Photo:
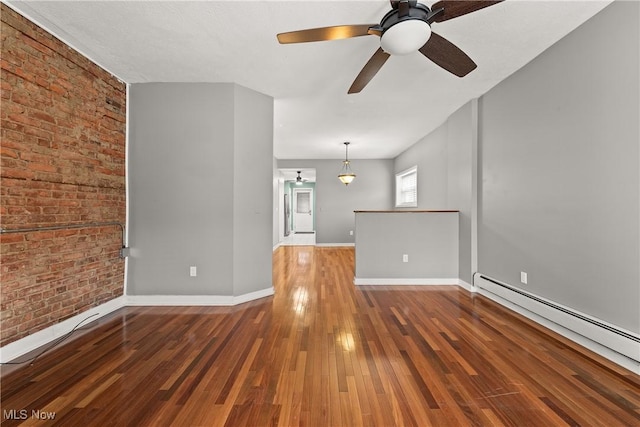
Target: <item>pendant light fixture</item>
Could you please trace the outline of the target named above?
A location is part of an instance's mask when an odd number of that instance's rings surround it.
[[[301,176],[301,171],[297,171],[296,185],[301,185],[303,184],[303,180]]]
[[[345,159],[343,163],[342,169],[338,177],[343,184],[348,185],[354,180],[356,176],[351,169],[350,164],[348,157],[348,150],[349,142],[344,142],[345,148]]]

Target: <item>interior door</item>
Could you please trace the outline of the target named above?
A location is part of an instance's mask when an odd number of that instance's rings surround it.
[[[293,190],[293,230],[296,232],[313,232],[313,188],[301,188]]]

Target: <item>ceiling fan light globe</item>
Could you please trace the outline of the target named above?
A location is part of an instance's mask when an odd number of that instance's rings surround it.
[[[380,41],[382,49],[386,52],[392,55],[405,55],[419,50],[429,39],[431,35],[431,29],[429,24],[425,21],[418,19],[407,19],[399,22],[386,29],[382,35]]]

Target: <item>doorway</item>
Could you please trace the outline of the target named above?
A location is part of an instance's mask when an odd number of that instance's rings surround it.
[[[316,211],[317,207],[316,198],[316,168],[308,168],[298,167],[296,168],[278,168],[277,199],[274,199],[274,241],[280,246],[316,245]],[[297,195],[301,190],[307,194]]]
[[[314,233],[314,220],[313,197],[313,188],[293,188],[293,231],[296,233]]]

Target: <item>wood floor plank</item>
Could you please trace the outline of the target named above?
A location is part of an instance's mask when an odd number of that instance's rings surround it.
[[[562,426],[640,426],[640,377],[483,297],[452,286],[353,287],[354,248],[299,246],[277,248],[273,258],[273,284],[276,295],[233,307],[127,307],[95,321],[59,347],[39,357],[33,366],[2,367],[1,385],[2,425],[41,425],[31,411],[56,413],[52,425],[71,426],[309,426]],[[27,419],[17,417],[24,409]]]

